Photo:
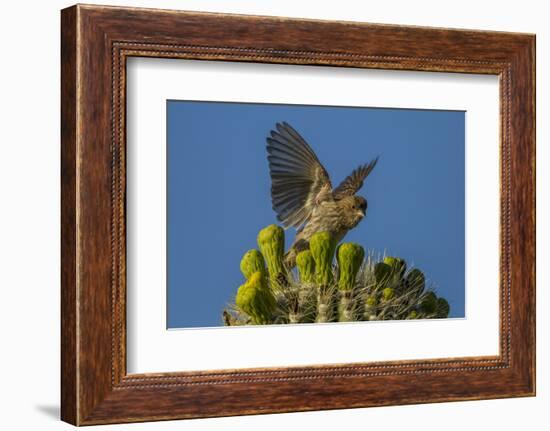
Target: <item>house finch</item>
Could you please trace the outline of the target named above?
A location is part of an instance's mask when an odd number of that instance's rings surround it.
[[[308,143],[287,122],[276,123],[276,130],[272,130],[267,140],[268,161],[272,186],[271,191],[272,206],[279,220],[285,228],[293,227],[297,229],[295,240],[285,256],[285,263],[290,268],[294,267],[297,253],[309,247],[309,240],[314,233],[327,230],[337,242],[341,241],[348,231],[356,226],[365,217],[367,209],[367,200],[363,197],[355,195],[378,161],[378,157],[366,164],[359,166],[334,189],[327,172]]]

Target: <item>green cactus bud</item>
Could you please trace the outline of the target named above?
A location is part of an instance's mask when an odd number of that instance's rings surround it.
[[[407,288],[418,295],[424,291],[425,285],[425,277],[422,271],[421,271],[417,268],[413,269],[407,274],[406,281]]]
[[[420,306],[421,311],[427,314],[431,314],[435,312],[436,311],[437,299],[436,295],[432,292],[428,292],[423,298],[421,301]]]
[[[378,299],[376,295],[369,295],[366,300],[365,303],[367,307],[371,308],[375,308],[378,304]]]
[[[283,259],[285,239],[284,234],[284,230],[279,226],[272,224],[261,230],[258,235],[257,240],[260,250],[267,264],[269,276],[272,283],[280,278],[284,272]]]
[[[266,271],[265,266],[265,262],[262,254],[256,249],[253,249],[246,252],[242,259],[240,263],[240,267],[241,271],[246,279],[249,279],[252,274],[256,272],[260,272],[264,275]]]
[[[315,261],[312,255],[310,250],[305,250],[297,254],[296,259],[296,263],[298,270],[301,282],[306,283],[313,283],[315,279]]]
[[[271,291],[268,287],[265,275],[258,271],[252,274],[244,284],[239,287],[236,298],[236,305],[252,318],[253,323],[258,324],[266,324],[270,322],[272,314],[276,307],[276,301]]]
[[[391,275],[391,266],[387,265],[386,263],[380,262],[375,265],[374,270],[375,277],[377,284],[381,285],[387,282]]]
[[[377,318],[377,314],[378,300],[377,295],[373,294],[370,295],[365,298],[364,308],[363,315],[364,320],[370,321],[378,319]]]
[[[310,239],[310,250],[315,261],[315,275],[316,281],[319,285],[326,286],[330,284],[333,276],[332,267],[332,262],[334,255],[336,243],[328,232],[317,232]]]
[[[447,300],[443,298],[438,298],[436,302],[436,317],[439,318],[447,318],[449,314],[450,310],[450,306]]]
[[[344,243],[338,247],[337,258],[339,269],[339,273],[338,286],[340,290],[352,290],[355,284],[355,280],[365,255],[363,247],[354,243]]]
[[[418,314],[416,310],[413,310],[408,314],[407,319],[412,319],[410,320],[416,319],[418,318]]]
[[[385,301],[389,301],[395,297],[395,290],[392,288],[388,288],[390,287],[383,289],[382,294],[383,300]]]
[[[404,277],[403,276],[406,270],[406,263],[403,259],[389,256],[388,256],[384,258],[384,262],[392,268],[392,274],[396,274],[400,277]]]

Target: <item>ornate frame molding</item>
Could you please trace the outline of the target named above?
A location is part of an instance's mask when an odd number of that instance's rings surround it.
[[[62,11],[62,419],[74,424],[89,424],[369,406],[534,395],[535,374],[535,304],[534,73],[534,35],[346,23],[78,5]],[[132,56],[339,66],[348,67],[495,74],[500,77],[501,133],[501,208],[500,355],[493,357],[444,358],[431,360],[237,370],[126,375],[126,273],[125,250],[126,59]],[[262,27],[272,31],[259,33],[253,30]],[[253,390],[257,395],[252,399],[245,395]],[[309,395],[305,400],[301,395],[306,389]],[[307,40],[314,33],[316,40]]]

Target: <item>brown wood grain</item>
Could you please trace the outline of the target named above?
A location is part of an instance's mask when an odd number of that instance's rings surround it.
[[[535,395],[535,107],[535,36],[523,34],[230,15],[80,5],[62,10],[62,155],[62,419],[76,425],[311,410]],[[138,56],[232,61],[493,74],[500,76],[501,134],[501,208],[500,355],[495,357],[440,358],[428,360],[277,368],[126,375],[125,153],[126,58]]]
[[[61,417],[65,420],[72,423],[77,423],[77,348],[76,313],[77,306],[76,293],[76,115],[76,8],[67,9],[62,15],[61,28],[61,73],[62,77],[61,86],[61,253],[62,257],[61,276],[61,312],[62,316],[61,327]]]

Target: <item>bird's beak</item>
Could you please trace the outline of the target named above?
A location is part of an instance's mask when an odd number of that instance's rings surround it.
[[[362,210],[358,210],[360,211],[357,211],[358,216],[362,218],[363,216],[364,218],[365,214]]]

